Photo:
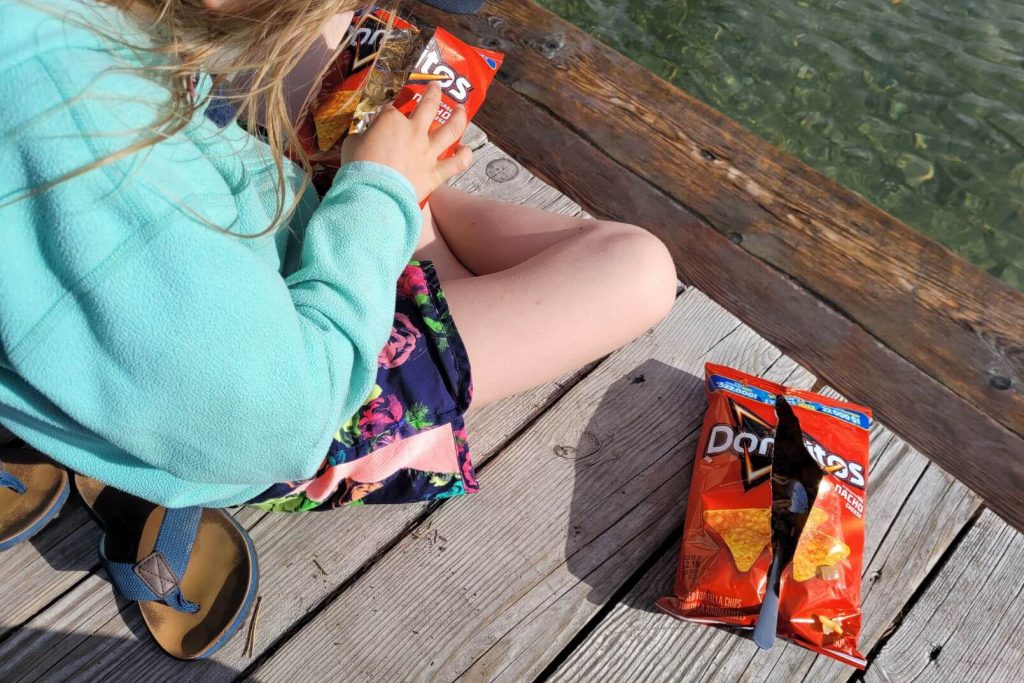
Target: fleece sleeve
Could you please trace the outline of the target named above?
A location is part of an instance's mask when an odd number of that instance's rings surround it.
[[[308,222],[300,266],[286,279],[238,238],[215,230],[179,208],[155,209],[159,202],[134,195],[135,211],[110,212],[108,222],[138,221],[130,239],[70,291],[8,354],[16,371],[80,424],[142,461],[187,481],[222,484],[267,484],[313,476],[338,425],[358,408],[374,384],[377,354],[387,340],[392,322],[396,282],[417,241],[422,221],[411,185],[396,172],[373,163],[348,164]]]

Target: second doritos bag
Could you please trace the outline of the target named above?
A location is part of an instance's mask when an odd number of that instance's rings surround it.
[[[470,46],[443,29],[419,29],[412,24],[383,10],[374,10],[358,15],[346,39],[350,41],[326,74],[311,110],[298,126],[299,139],[314,164],[314,184],[322,194],[328,189],[339,165],[339,144],[349,134],[362,132],[381,108],[390,102],[407,116],[413,111],[429,83],[436,82],[441,86],[443,95],[431,130],[446,124],[450,119],[457,105],[463,105],[470,121],[483,104],[487,91],[503,61],[501,53]],[[459,147],[456,143],[441,156],[450,156]]]
[[[861,582],[871,409],[813,393],[789,388],[722,366],[707,364],[705,377],[708,401],[691,482],[681,551],[673,594],[656,602],[667,613],[689,621],[749,628],[755,625],[765,593],[772,558],[771,525],[773,444],[778,420],[775,410],[776,396],[783,396],[797,416],[807,454],[822,468],[822,477],[792,562],[783,569],[779,599],[778,636],[862,669],[866,662],[856,646],[861,626]]]

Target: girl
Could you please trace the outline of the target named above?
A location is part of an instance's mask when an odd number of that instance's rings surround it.
[[[188,617],[174,628],[164,614],[146,618],[162,646],[180,657],[207,656],[230,634],[255,587],[251,546],[226,514],[210,509],[249,503],[280,510],[326,509],[345,503],[428,500],[477,490],[462,422],[472,391],[474,408],[553,379],[630,341],[665,316],[675,296],[675,269],[662,243],[637,227],[561,216],[464,195],[444,185],[472,162],[468,148],[441,162],[436,159],[466,128],[464,111],[431,135],[427,131],[441,94],[433,87],[410,118],[386,109],[366,134],[348,137],[340,151],[343,166],[322,201],[309,186],[309,162],[301,153],[288,115],[285,76],[303,62],[311,41],[329,21],[343,30],[359,2],[346,0],[18,0],[0,6],[0,232],[0,424],[61,465],[83,475],[81,493],[113,535],[103,551],[111,577],[126,596]],[[7,473],[0,480],[0,513],[17,508],[7,540],[21,540],[60,506],[62,469],[29,456],[9,454]],[[248,90],[236,96],[242,120],[260,111],[263,141],[231,121],[222,128],[206,114],[212,90],[239,73]],[[209,611],[229,585],[236,585],[236,604],[219,615]],[[186,642],[195,619],[214,624],[204,643]],[[219,579],[193,566],[225,564]],[[230,546],[242,560],[222,561]]]

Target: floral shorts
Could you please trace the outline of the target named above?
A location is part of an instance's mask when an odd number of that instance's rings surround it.
[[[306,481],[278,483],[246,504],[265,510],[291,512],[332,509],[345,505],[420,502],[476,493],[478,488],[469,452],[463,417],[471,402],[472,388],[468,357],[451,316],[433,265],[428,260],[408,264],[398,281],[396,311],[390,340],[379,355],[376,385],[360,409],[336,432],[326,458],[314,478]]]

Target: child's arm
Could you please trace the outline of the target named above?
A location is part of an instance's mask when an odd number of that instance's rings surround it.
[[[112,223],[123,222],[140,236],[125,243],[100,272],[74,286],[69,295],[9,351],[13,369],[83,427],[141,461],[188,481],[216,484],[263,484],[309,477],[315,472],[336,429],[362,402],[374,384],[377,356],[390,331],[397,278],[416,244],[421,218],[411,186],[396,173],[373,163],[347,166],[309,225],[302,266],[285,281],[276,270],[234,236],[221,234],[173,208],[141,214],[112,213],[104,218]],[[59,265],[60,255],[52,251],[51,263],[68,274],[73,267]]]

